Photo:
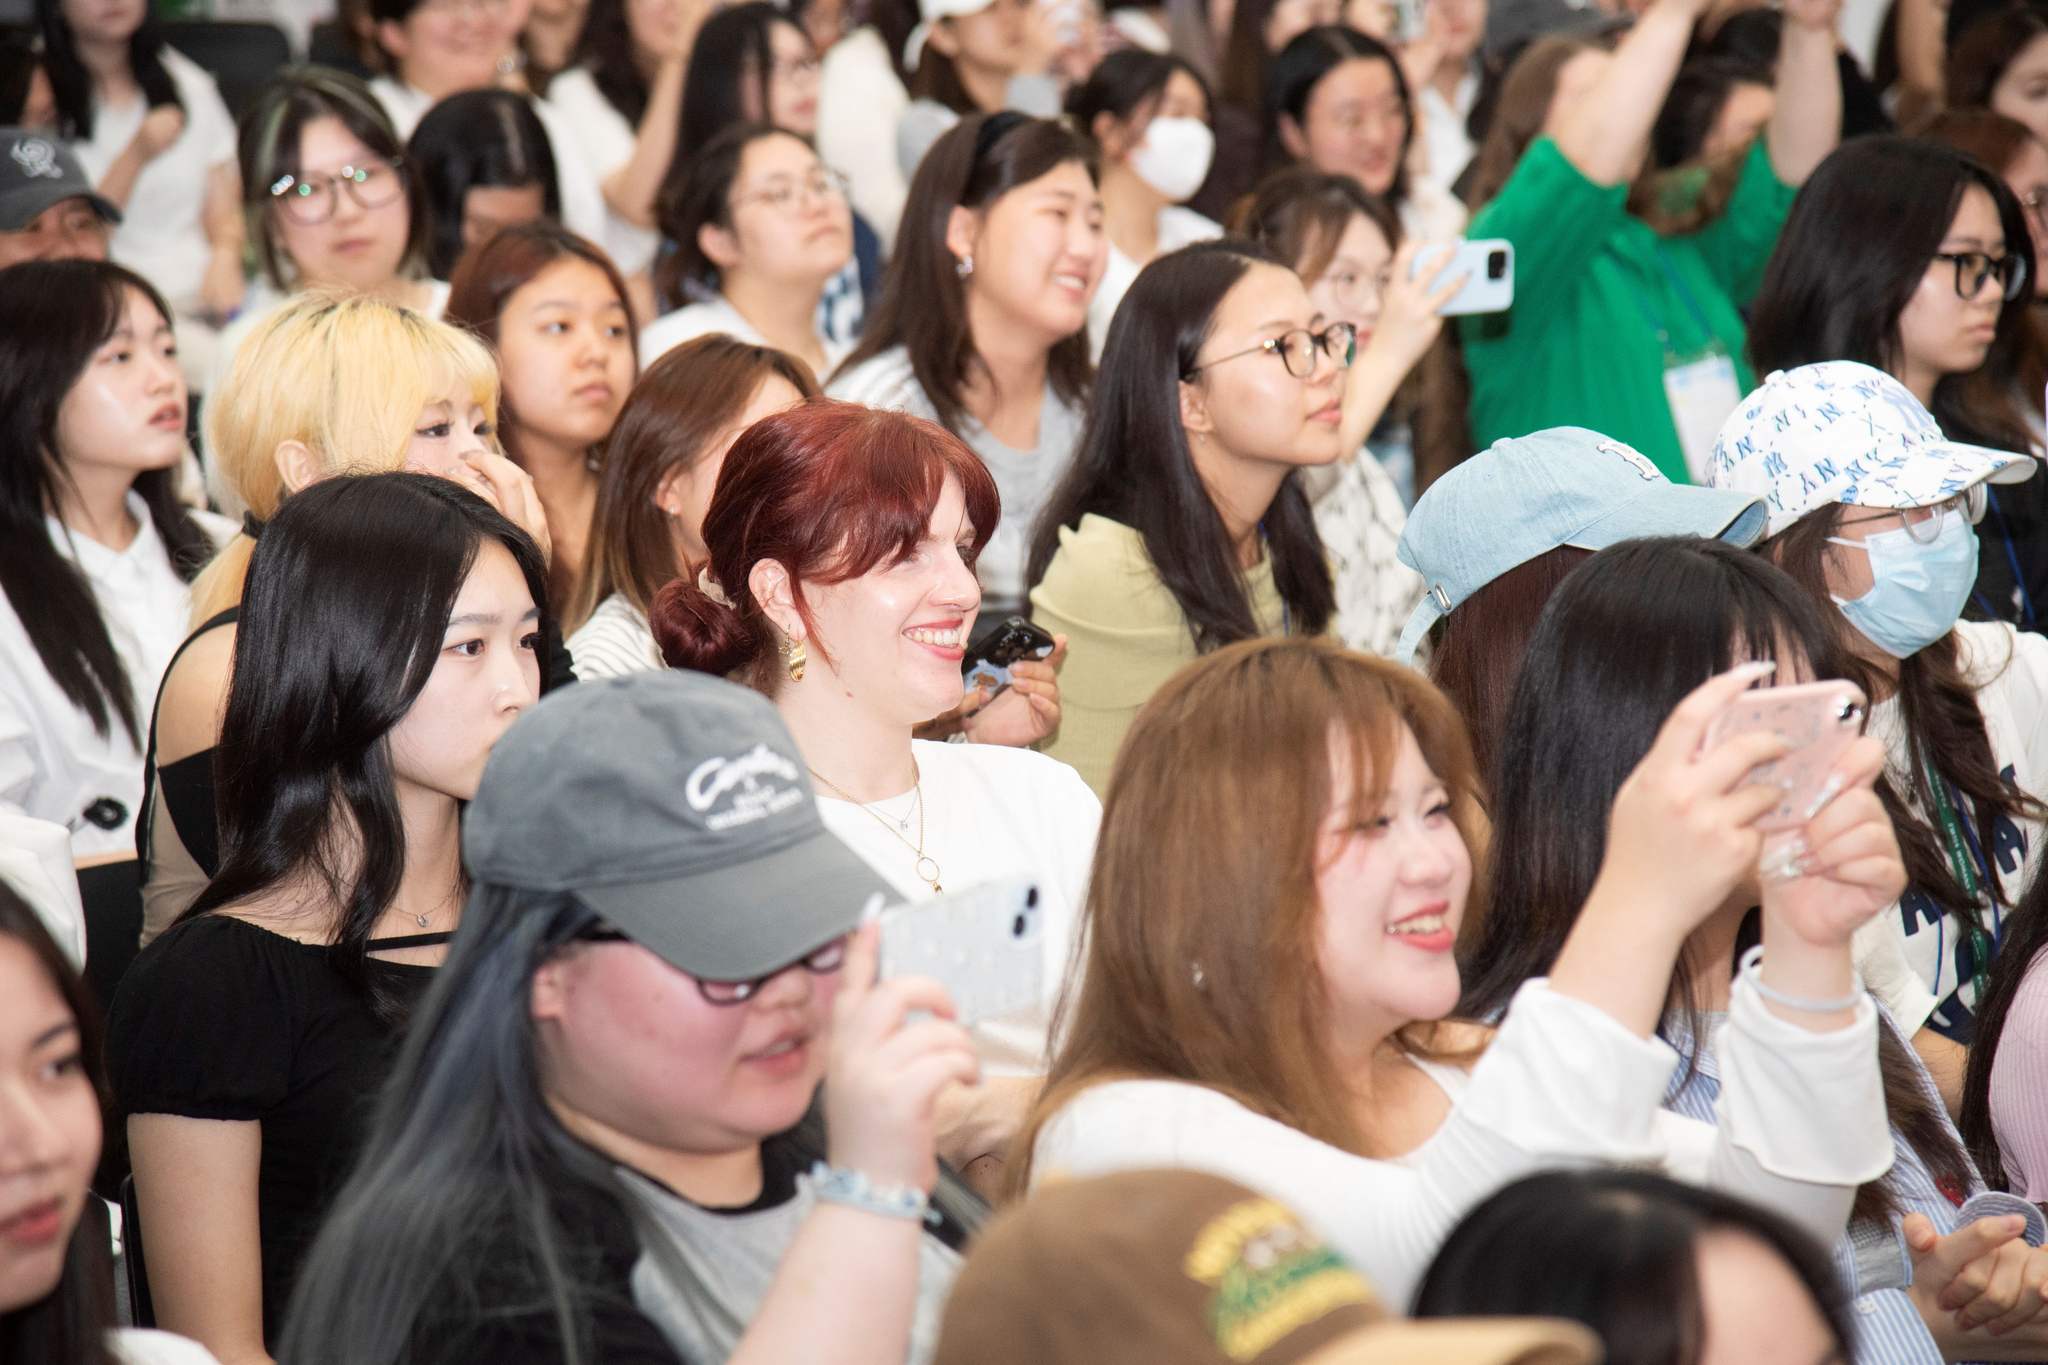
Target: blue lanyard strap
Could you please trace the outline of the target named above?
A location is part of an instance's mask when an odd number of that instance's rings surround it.
[[[1697,324],[1701,333],[1715,344],[1726,346],[1707,318],[1698,299],[1660,246],[1654,249],[1656,258],[1663,274],[1678,294]],[[1642,292],[1631,278],[1627,283],[1632,297],[1645,320],[1667,351],[1672,350],[1668,332]]]

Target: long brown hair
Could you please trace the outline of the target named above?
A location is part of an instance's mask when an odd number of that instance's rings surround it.
[[[1512,65],[1505,76],[1491,123],[1476,155],[1466,202],[1475,211],[1500,193],[1524,153],[1542,133],[1562,68],[1581,52],[1611,50],[1616,42],[1610,34],[1553,35],[1535,41]]]
[[[578,590],[564,617],[564,631],[575,631],[607,597],[617,593],[645,616],[657,591],[689,568],[680,562],[667,521],[655,498],[672,474],[695,466],[711,442],[741,415],[763,382],[773,375],[785,379],[807,400],[821,396],[808,365],[773,348],[743,342],[724,334],[707,334],[673,348],[651,364],[635,386],[614,427],[600,467],[598,496]]]
[[[1462,725],[1448,701],[1412,669],[1345,650],[1324,638],[1242,640],[1181,670],[1153,695],[1128,733],[1110,778],[1084,915],[1082,975],[1061,1000],[1053,1036],[1064,1038],[1039,1101],[1012,1148],[1005,1179],[1015,1195],[1028,1187],[1034,1141],[1047,1122],[1088,1086],[1121,1078],[1168,1078],[1216,1089],[1259,1113],[1347,1151],[1362,1152],[1364,1142],[1345,1098],[1350,1091],[1325,1042],[1328,1005],[1317,948],[1321,909],[1315,883],[1318,832],[1337,792],[1330,757],[1333,732],[1350,744],[1355,801],[1372,808],[1381,798],[1404,725],[1450,793],[1450,815],[1480,865],[1482,829],[1473,765]],[[1399,1046],[1435,1056],[1433,1025],[1412,1023],[1395,1036]],[[1467,905],[1485,903],[1476,880]]]
[[[973,368],[981,365],[968,319],[965,283],[945,239],[954,206],[986,212],[1004,195],[1070,162],[1084,166],[1092,181],[1099,179],[1099,154],[1092,140],[1059,121],[1031,118],[1008,112],[965,118],[936,141],[913,176],[879,303],[867,323],[862,342],[836,372],[842,374],[898,345],[906,347],[912,371],[942,425],[957,436],[968,415],[962,399]],[[1086,401],[1092,375],[1086,326],[1050,347],[1046,380],[1061,401],[1077,407]]]

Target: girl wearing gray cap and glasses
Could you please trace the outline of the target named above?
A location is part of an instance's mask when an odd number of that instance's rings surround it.
[[[978,1076],[972,1044],[938,983],[914,977],[875,982],[877,930],[861,921],[887,888],[821,821],[802,755],[768,701],[702,674],[668,671],[576,686],[537,708],[495,751],[465,818],[464,854],[477,885],[435,992],[416,1016],[364,1157],[310,1256],[279,1357],[304,1364],[804,1361],[881,1365],[926,1359],[956,1266],[960,1225],[930,1210],[937,1092]],[[823,1129],[803,1121],[823,1080]]]

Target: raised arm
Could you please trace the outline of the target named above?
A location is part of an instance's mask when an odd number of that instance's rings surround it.
[[[1842,0],[1785,0],[1774,110],[1766,137],[1774,171],[1787,184],[1800,185],[1840,142],[1842,101],[1837,51],[1836,22]]]
[[[1695,20],[1706,5],[1706,0],[1654,0],[1628,33],[1594,85],[1565,116],[1552,135],[1562,153],[1589,181],[1610,186],[1631,181],[1645,162],[1650,133],[1688,46]]]
[[[636,131],[634,152],[628,162],[605,177],[600,186],[607,205],[624,220],[642,228],[654,228],[657,196],[677,151],[685,79],[695,39],[711,9],[703,0],[692,0],[678,17],[670,43],[662,53],[645,110]]]

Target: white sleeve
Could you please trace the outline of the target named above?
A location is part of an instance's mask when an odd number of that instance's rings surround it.
[[[40,766],[36,729],[11,697],[0,691],[0,811],[15,815],[28,815],[27,802]]]
[[[1869,990],[1891,1014],[1902,1037],[1909,1040],[1925,1023],[1939,1002],[1905,955],[1899,907],[1895,903],[1858,928],[1851,945],[1856,969],[1862,976]]]
[[[909,185],[896,157],[895,127],[908,103],[908,95],[894,73],[880,39],[869,32],[857,31],[827,52],[821,67],[816,136],[820,158],[848,178],[853,207],[865,218],[881,240],[885,256],[892,248]]]

